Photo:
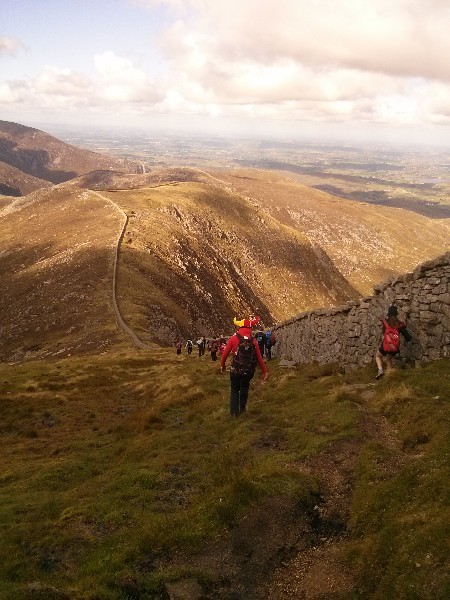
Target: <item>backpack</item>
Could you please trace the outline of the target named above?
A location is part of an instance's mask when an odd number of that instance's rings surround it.
[[[257,360],[256,351],[254,343],[254,339],[252,336],[248,337],[245,337],[236,332],[239,343],[237,350],[233,358],[232,365],[232,371],[242,375],[253,375],[257,364]]]
[[[400,343],[400,334],[398,329],[393,327],[389,326],[386,320],[383,320],[383,324],[385,328],[384,332],[383,337],[382,347],[385,352],[390,352],[395,353],[399,351]]]

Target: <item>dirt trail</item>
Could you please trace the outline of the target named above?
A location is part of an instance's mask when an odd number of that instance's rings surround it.
[[[272,600],[315,600],[327,598],[341,598],[352,592],[355,587],[354,578],[345,561],[347,525],[350,514],[350,506],[359,452],[368,441],[375,440],[392,451],[393,460],[387,467],[390,474],[395,472],[403,462],[401,448],[396,431],[384,417],[375,413],[371,408],[369,402],[375,395],[374,384],[355,384],[344,387],[349,391],[359,396],[361,415],[360,422],[361,438],[336,443],[322,453],[315,456],[298,467],[301,471],[314,474],[321,482],[320,500],[315,507],[316,518],[313,522],[315,533],[310,546],[300,550],[292,558],[278,566],[270,576],[270,581],[261,587],[253,596],[254,600],[262,600],[268,598]]]
[[[118,236],[115,247],[113,272],[112,287],[112,301],[117,322],[119,326],[131,339],[135,346],[141,349],[150,349],[151,347],[140,340],[135,333],[125,322],[121,314],[118,306],[116,293],[117,287],[117,278],[118,262],[120,247],[128,222],[128,216],[117,204],[107,197],[93,190],[89,190],[102,200],[107,202],[123,216],[123,225]]]
[[[348,538],[348,523],[359,455],[364,445],[373,440],[391,450],[389,463],[385,465],[388,476],[393,475],[402,463],[401,447],[394,428],[372,408],[371,401],[375,396],[375,384],[355,384],[342,387],[356,397],[355,404],[360,411],[359,428],[360,434],[331,444],[322,452],[306,460],[293,463],[292,468],[315,477],[319,481],[320,489],[313,509],[300,506],[292,499],[282,495],[266,499],[232,529],[229,537],[217,541],[195,556],[177,556],[172,566],[180,565],[207,573],[211,580],[207,591],[191,579],[181,580],[170,585],[168,591],[170,600],[318,600],[344,598],[356,591],[356,582],[346,563],[345,556]]]

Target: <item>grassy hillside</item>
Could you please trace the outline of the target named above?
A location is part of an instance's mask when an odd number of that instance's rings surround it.
[[[345,375],[318,368],[284,369],[271,361],[269,382],[253,381],[248,414],[236,420],[228,417],[228,379],[211,360],[165,350],[134,351],[124,347],[96,357],[41,361],[16,365],[0,364],[0,433],[2,446],[0,520],[0,597],[7,599],[91,599],[168,598],[170,593],[189,593],[191,598],[289,598],[312,597],[313,581],[340,598],[447,598],[450,589],[448,575],[449,361],[439,362],[413,371],[400,371],[374,385],[373,368]]]

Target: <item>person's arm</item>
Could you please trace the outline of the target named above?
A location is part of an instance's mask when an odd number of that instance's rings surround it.
[[[237,341],[237,337],[233,335],[228,341],[223,351],[221,358],[221,370],[223,373],[226,369],[226,361],[228,356],[235,346]]]
[[[412,340],[412,337],[406,327],[406,325],[403,325],[399,330],[400,334],[404,337],[405,341],[408,342]]]

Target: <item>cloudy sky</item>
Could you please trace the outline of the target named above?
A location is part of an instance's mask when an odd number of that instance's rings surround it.
[[[0,0],[0,118],[36,126],[41,123],[153,127],[272,133],[277,135],[368,136],[450,143],[450,0]]]

